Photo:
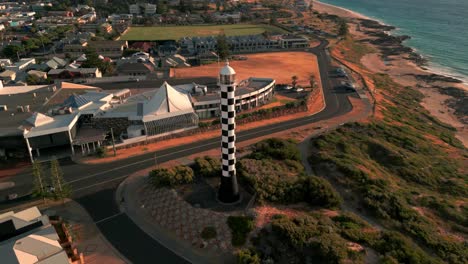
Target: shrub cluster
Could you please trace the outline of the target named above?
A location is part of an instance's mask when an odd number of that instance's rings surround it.
[[[253,230],[254,226],[254,222],[252,218],[251,217],[243,216],[229,216],[227,220],[227,223],[231,230],[232,238],[232,245],[237,247],[245,244],[248,234]]]
[[[194,174],[193,170],[187,166],[180,165],[169,169],[165,168],[158,168],[149,172],[149,181],[156,187],[172,187],[177,185],[191,183],[193,182]]]
[[[204,157],[199,157],[195,158],[193,168],[197,176],[204,177],[219,177],[221,174],[221,164],[220,160],[211,158],[212,157],[206,156]]]
[[[201,233],[201,237],[205,240],[209,240],[215,238],[217,236],[217,232],[215,227],[212,226],[208,226],[203,229]]]

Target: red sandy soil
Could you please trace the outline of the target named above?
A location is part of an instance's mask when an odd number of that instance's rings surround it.
[[[309,75],[314,74],[317,78],[319,83],[318,67],[316,55],[305,52],[275,52],[273,53],[263,53],[247,55],[248,60],[244,61],[231,61],[230,65],[234,68],[237,73],[237,79],[240,81],[251,77],[270,78],[274,78],[277,83],[291,83],[291,77],[295,75],[298,76],[298,85],[305,86],[309,86]],[[213,64],[188,68],[176,69],[175,74],[175,78],[190,78],[211,76],[217,76],[219,69],[217,63]],[[221,67],[224,63],[220,62]]]

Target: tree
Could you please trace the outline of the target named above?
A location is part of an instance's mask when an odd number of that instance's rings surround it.
[[[33,188],[32,192],[34,197],[40,197],[44,199],[47,197],[48,193],[46,188],[46,184],[44,181],[43,176],[43,172],[41,164],[38,162],[33,162],[32,167],[32,172],[34,180],[33,183]]]
[[[168,10],[167,5],[164,0],[158,0],[157,5],[157,13],[162,14],[168,13],[167,12]]]
[[[2,51],[4,56],[8,58],[13,59],[17,58],[19,53],[23,52],[24,50],[23,46],[13,45],[7,45]]]
[[[317,85],[316,79],[314,74],[311,74],[309,77],[309,82],[312,89],[314,89],[318,86]]]
[[[346,36],[348,33],[348,26],[345,20],[343,19],[339,21],[338,28],[338,35],[342,36]]]
[[[225,34],[219,34],[217,38],[217,53],[219,57],[220,60],[224,60],[228,59],[229,55],[230,55],[229,46],[227,39]]]
[[[50,177],[53,189],[54,198],[58,200],[59,199],[63,200],[71,196],[71,189],[69,185],[65,183],[64,179],[63,178],[63,173],[61,169],[60,165],[57,159],[56,158],[52,160],[51,159],[50,168]]]
[[[296,88],[297,82],[298,81],[298,77],[295,75],[293,76],[292,77],[292,84],[293,88]]]

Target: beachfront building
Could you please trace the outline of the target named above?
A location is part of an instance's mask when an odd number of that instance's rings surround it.
[[[291,35],[277,35],[269,37],[265,37],[264,35],[247,35],[243,36],[227,36],[226,39],[229,45],[231,53],[253,53],[271,50],[304,48],[309,47],[309,41],[306,37]],[[179,46],[180,44],[182,54],[190,55],[203,54],[209,52],[217,51],[217,36],[208,36],[206,37],[185,37],[179,40]]]

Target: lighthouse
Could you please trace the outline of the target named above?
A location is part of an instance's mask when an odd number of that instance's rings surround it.
[[[226,65],[220,70],[219,83],[221,91],[221,119],[222,137],[221,141],[222,155],[222,168],[221,183],[218,192],[218,200],[224,203],[233,203],[238,201],[240,197],[236,174],[236,159],[235,155],[236,151],[235,143],[236,139],[235,130],[235,118],[236,114],[235,103],[236,73],[233,68],[229,66],[229,62],[226,62]]]

